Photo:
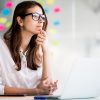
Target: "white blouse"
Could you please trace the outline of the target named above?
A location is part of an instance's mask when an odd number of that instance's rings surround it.
[[[38,70],[34,71],[36,70],[32,70],[28,68],[27,67],[27,63],[25,53],[24,55],[21,51],[20,53],[21,59],[21,70],[19,71],[16,70],[16,66],[17,67],[14,62],[12,58],[8,48],[4,41],[1,38],[0,41],[0,95],[4,95],[4,89],[5,85],[12,87],[16,87],[29,88],[35,88],[39,83],[42,76],[42,67],[38,68]]]

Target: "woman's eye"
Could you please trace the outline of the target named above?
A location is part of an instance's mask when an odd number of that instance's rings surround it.
[[[40,16],[38,15],[33,15],[34,18],[38,18]]]
[[[45,20],[46,19],[45,16],[42,16],[42,19]]]
[[[34,15],[34,17],[39,17],[36,15]]]

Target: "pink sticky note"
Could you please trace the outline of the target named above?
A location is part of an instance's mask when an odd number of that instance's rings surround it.
[[[3,31],[5,28],[5,26],[1,24],[0,27],[0,31]]]
[[[9,1],[5,3],[5,7],[7,8],[11,8],[13,6],[13,2]]]
[[[61,11],[61,8],[59,7],[55,7],[54,10],[55,13],[57,13]]]

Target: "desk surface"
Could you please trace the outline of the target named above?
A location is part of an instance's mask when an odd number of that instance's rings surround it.
[[[34,100],[34,97],[32,96],[0,96],[0,100]],[[100,100],[100,96],[99,98],[95,98],[87,99],[69,99],[72,100]],[[54,100],[52,99],[45,99],[48,100]],[[63,99],[64,100],[70,100],[68,99]],[[58,99],[53,99],[56,100]],[[40,100],[40,99],[39,98],[39,100]],[[59,100],[60,100],[60,99],[59,98]],[[62,100],[62,99],[61,99],[61,100]]]
[[[34,97],[32,96],[0,96],[0,100],[34,100]]]

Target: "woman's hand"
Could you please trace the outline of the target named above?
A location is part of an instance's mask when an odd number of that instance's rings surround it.
[[[46,38],[46,32],[42,30],[41,29],[40,33],[38,33],[36,40],[37,45],[43,45],[44,42]]]
[[[45,51],[46,51],[48,47],[47,40],[47,33],[43,30],[41,30],[39,34],[37,36],[36,42],[37,46],[41,46],[40,45],[42,46],[42,50]]]
[[[57,91],[58,85],[57,87],[58,80],[54,81],[48,78],[44,80],[43,79],[43,83],[48,86],[49,86],[50,90],[50,94],[52,94],[56,89]]]
[[[37,87],[40,89],[46,90],[44,89],[49,90],[48,92],[49,94],[53,94],[54,91],[57,90],[57,84],[58,80],[56,81],[51,81],[51,80],[47,78],[48,79],[43,80]]]
[[[49,86],[45,84],[42,82],[37,86],[38,94],[41,95],[49,95],[50,94],[50,90]]]

